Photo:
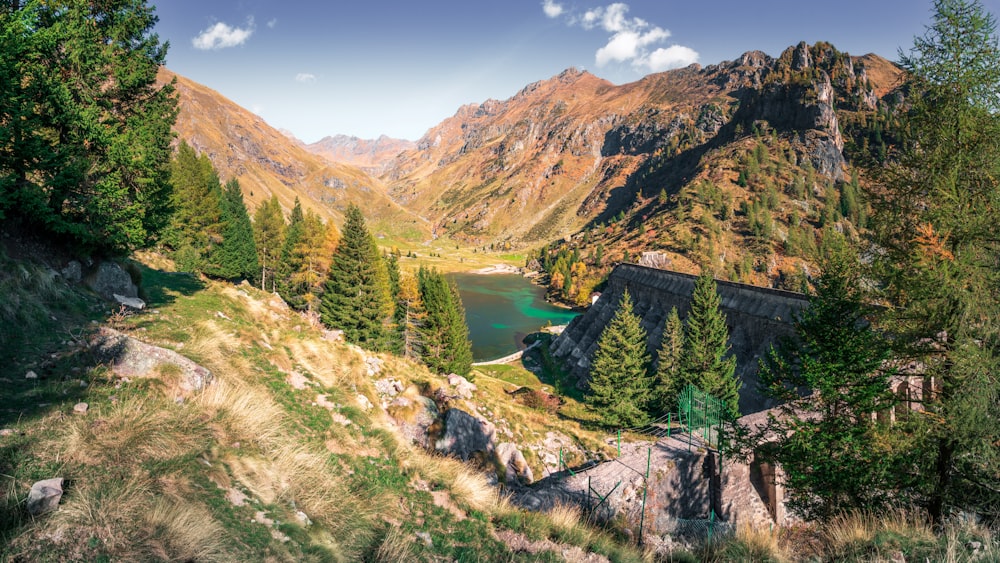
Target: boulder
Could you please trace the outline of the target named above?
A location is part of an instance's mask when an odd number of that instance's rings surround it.
[[[145,308],[146,304],[143,300],[137,297],[127,297],[116,293],[113,296],[114,300],[120,304],[135,310],[141,310]]]
[[[507,442],[496,445],[496,456],[499,467],[504,468],[504,482],[509,485],[516,483],[524,485],[531,484],[534,480],[533,473],[521,451],[517,448],[516,444]]]
[[[160,368],[166,365],[171,365],[179,369],[179,380],[178,385],[181,391],[187,393],[203,389],[212,382],[213,377],[210,371],[176,352],[145,343],[110,328],[102,327],[91,343],[91,350],[98,362],[108,364],[118,376],[127,378],[142,377],[156,377],[160,375]]]
[[[480,419],[459,409],[451,408],[444,415],[444,429],[442,434],[435,444],[435,449],[443,454],[456,456],[466,462],[477,452],[481,452],[489,456],[493,455],[495,448],[495,439],[496,431],[494,425],[486,420]]]
[[[75,404],[73,408],[73,413],[76,414],[85,415],[88,411],[89,407],[88,403],[84,402],[80,402]]]
[[[432,399],[419,395],[419,391],[412,385],[405,393],[394,400],[388,406],[387,411],[390,416],[403,435],[413,442],[425,448],[430,448],[429,430],[438,418],[439,412],[436,404]]]
[[[27,501],[27,510],[32,516],[36,516],[57,510],[63,491],[63,478],[52,478],[34,483],[30,490]]]
[[[474,392],[477,391],[477,387],[465,378],[453,373],[447,376],[448,381],[450,386],[454,387],[459,397],[463,399],[471,399]]]
[[[86,278],[86,285],[109,301],[113,301],[115,294],[133,298],[138,296],[138,289],[127,272],[118,263],[105,261],[99,264],[97,270]]]
[[[79,283],[82,279],[82,267],[81,263],[75,260],[72,260],[63,268],[60,271],[61,276],[67,281],[73,283]]]

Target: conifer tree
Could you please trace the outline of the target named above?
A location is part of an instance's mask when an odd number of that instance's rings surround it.
[[[610,426],[627,427],[642,425],[648,422],[647,407],[652,395],[653,379],[649,374],[650,358],[647,349],[647,333],[641,326],[639,317],[634,314],[631,296],[625,289],[619,306],[610,322],[600,335],[590,368],[587,404],[602,415],[604,423]]]
[[[293,297],[294,306],[304,308],[311,311],[316,309],[340,234],[332,223],[324,224],[321,218],[311,210],[305,213],[303,220],[302,234],[299,242],[293,250],[293,262],[298,264],[298,270],[291,273],[290,292]]]
[[[258,255],[261,289],[275,291],[277,287],[275,273],[280,266],[281,250],[284,240],[285,223],[280,204],[276,196],[272,195],[270,199],[262,204],[256,211],[254,217],[254,237]]]
[[[386,349],[389,326],[393,309],[387,271],[374,239],[367,229],[361,210],[353,204],[348,207],[341,239],[334,253],[320,304],[320,316],[323,323],[330,327],[343,330],[347,341],[371,350],[381,351]]]
[[[164,243],[174,250],[175,261],[182,270],[200,273],[210,268],[210,258],[213,246],[221,240],[221,191],[220,182],[215,170],[206,155],[200,155],[183,140],[179,145],[170,167],[170,182],[173,186],[172,197],[173,213],[170,224],[164,236]]]
[[[913,440],[906,446],[912,465],[902,473],[914,477],[905,491],[926,508],[937,525],[952,511],[967,510],[1000,520],[1000,379],[1000,283],[997,266],[1000,261],[1000,239],[995,235],[1000,221],[1000,112],[1000,50],[996,35],[996,21],[977,0],[936,0],[931,24],[909,53],[901,53],[901,66],[909,72],[911,80],[902,147],[873,172],[877,180],[871,222],[875,234],[878,274],[885,288],[887,330],[893,334],[898,356],[925,366],[928,384],[922,401],[923,415],[908,417],[901,426]]]
[[[807,519],[826,520],[845,511],[883,509],[897,496],[894,489],[896,464],[893,453],[887,448],[886,425],[873,421],[871,414],[895,407],[895,398],[888,383],[892,374],[885,363],[889,356],[889,343],[870,325],[874,309],[866,304],[870,297],[862,293],[863,285],[857,253],[842,243],[834,253],[822,262],[822,274],[815,282],[815,293],[810,296],[808,306],[795,321],[796,338],[771,349],[760,363],[759,375],[764,393],[780,402],[781,415],[771,418],[768,425],[755,431],[751,443],[767,443],[766,447],[755,447],[757,459],[780,465],[784,470],[789,506]]]
[[[293,287],[293,275],[301,269],[301,256],[295,252],[304,235],[304,216],[300,200],[296,195],[292,210],[289,217],[289,222],[285,230],[285,236],[280,253],[280,258],[275,274],[278,291],[284,300],[295,308],[300,309],[304,306],[304,296],[302,287]]]
[[[680,318],[676,307],[672,307],[665,322],[661,344],[657,357],[655,399],[660,410],[671,413],[676,405],[678,394],[682,388],[681,371],[681,362],[684,346],[684,326]]]
[[[234,179],[227,182],[223,190],[220,205],[221,209],[220,216],[222,224],[221,236],[222,240],[215,250],[213,274],[228,279],[240,279],[253,280],[258,272],[258,259],[253,228],[238,181]]]
[[[729,354],[729,336],[725,316],[720,307],[721,303],[714,278],[707,267],[695,282],[690,313],[687,318],[684,351],[681,358],[681,379],[684,384],[691,383],[701,390],[723,401],[727,405],[730,416],[737,417],[740,409],[738,405],[740,382],[735,376],[736,358]]]
[[[396,318],[397,328],[399,332],[400,352],[404,357],[416,359],[422,357],[422,330],[425,325],[426,316],[420,294],[417,278],[410,272],[401,272],[398,293],[396,297]]]
[[[467,324],[461,298],[456,287],[437,271],[421,268],[418,272],[417,280],[424,314],[423,325],[421,329],[422,359],[431,369],[441,373],[453,373],[464,376],[471,372],[472,356]]]

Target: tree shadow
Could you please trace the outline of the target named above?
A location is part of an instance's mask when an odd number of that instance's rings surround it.
[[[193,274],[186,272],[168,272],[152,269],[145,266],[141,266],[143,284],[141,292],[148,307],[153,308],[161,307],[174,303],[179,296],[190,296],[205,288],[205,284]]]

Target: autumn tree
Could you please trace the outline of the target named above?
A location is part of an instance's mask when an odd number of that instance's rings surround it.
[[[280,203],[275,195],[259,206],[254,215],[254,238],[256,245],[260,270],[260,289],[275,291],[277,287],[276,272],[280,270],[281,250],[284,243],[285,229],[285,223]]]

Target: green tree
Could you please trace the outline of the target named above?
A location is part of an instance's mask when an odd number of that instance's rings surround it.
[[[912,464],[905,473],[913,477],[906,490],[925,506],[938,525],[953,510],[974,511],[994,519],[1000,517],[1000,404],[998,343],[1000,339],[1000,242],[995,233],[1000,220],[1000,99],[1000,58],[994,18],[976,1],[936,0],[931,24],[908,53],[901,53],[901,64],[911,77],[903,146],[873,173],[879,183],[874,192],[872,227],[879,257],[877,273],[885,289],[887,331],[895,335],[898,356],[925,366],[925,375],[934,390],[924,395],[921,415],[908,417],[902,427],[913,440],[907,447]]]
[[[842,243],[837,252],[821,264],[823,274],[815,280],[815,292],[809,298],[809,306],[795,319],[796,338],[772,348],[760,364],[759,375],[764,393],[781,402],[780,411],[765,427],[754,430],[751,442],[757,445],[757,459],[782,466],[790,508],[807,519],[826,520],[845,511],[883,509],[895,496],[895,461],[886,436],[887,425],[873,421],[872,414],[895,407],[895,399],[888,382],[894,373],[886,368],[890,353],[888,342],[870,324],[875,309],[868,305],[857,253]]]
[[[431,369],[441,373],[454,373],[465,376],[471,371],[472,355],[464,307],[456,286],[450,283],[438,271],[421,268],[418,272],[417,280],[424,314],[423,325],[420,329],[422,346],[422,359]]]
[[[299,198],[296,196],[292,210],[289,217],[289,222],[285,230],[285,234],[275,275],[278,291],[284,300],[297,309],[303,308],[305,301],[303,291],[307,291],[306,287],[296,286],[293,281],[294,274],[300,270],[302,266],[301,260],[302,256],[295,251],[303,239],[305,231],[305,219]]]
[[[277,285],[275,273],[280,269],[281,251],[284,241],[285,223],[280,203],[274,194],[269,200],[260,205],[254,215],[254,238],[256,245],[261,276],[260,281],[262,290],[266,290],[269,284],[272,291],[276,291]]]
[[[681,370],[681,362],[684,346],[684,326],[680,318],[676,307],[672,307],[665,322],[661,344],[657,356],[655,397],[660,409],[664,412],[672,412],[676,403],[677,397],[682,387]]]
[[[211,273],[226,279],[239,279],[254,280],[259,266],[253,228],[242,194],[239,182],[234,179],[227,182],[223,189],[220,204],[220,217],[222,224],[220,244],[216,246],[213,261],[214,269]]]
[[[647,333],[641,326],[639,317],[634,314],[631,296],[626,289],[623,293],[620,304],[610,322],[600,335],[590,368],[587,404],[602,416],[604,423],[610,426],[627,427],[642,425],[649,421],[647,409],[653,391],[653,379],[649,373],[650,357],[647,348]]]
[[[729,354],[729,335],[725,316],[720,307],[721,303],[714,278],[708,268],[703,268],[702,274],[696,280],[692,297],[691,310],[686,320],[685,345],[681,358],[681,386],[691,383],[701,390],[723,401],[729,409],[729,414],[735,418],[739,413],[739,391],[741,384],[735,376],[736,358]]]
[[[83,250],[122,254],[151,242],[168,221],[170,209],[167,166],[177,105],[173,84],[157,85],[156,74],[166,57],[166,47],[152,31],[157,18],[143,0],[110,0],[98,3],[76,0],[32,0],[4,3],[0,10],[0,100],[0,218],[26,223],[63,238]]]
[[[334,253],[319,308],[322,322],[330,327],[343,330],[347,341],[371,350],[381,351],[386,349],[389,327],[393,310],[387,270],[374,239],[367,229],[361,210],[352,204],[347,208],[342,237]]]
[[[170,165],[171,200],[174,211],[163,238],[164,243],[174,251],[174,257],[178,267],[185,271],[202,272],[211,269],[210,258],[214,247],[222,240],[221,203],[221,188],[219,178],[211,162],[206,155],[198,155],[194,149],[182,140]]]

